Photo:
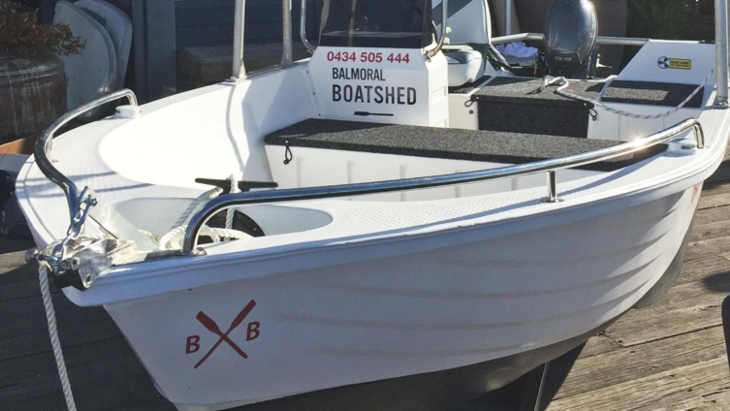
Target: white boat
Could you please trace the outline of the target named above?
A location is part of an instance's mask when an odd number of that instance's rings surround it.
[[[581,43],[643,45],[626,69],[608,79],[568,80],[558,95],[554,78],[516,76],[494,57],[493,44],[543,37],[532,33],[491,39],[487,1],[445,3],[374,1],[325,3],[320,41],[311,58],[292,63],[290,41],[285,41],[282,65],[247,74],[242,67],[242,35],[236,36],[233,79],[137,107],[133,93],[120,91],[66,114],[44,133],[17,180],[18,200],[41,251],[32,254],[52,275],[69,299],[79,306],[105,306],[164,395],[181,410],[213,410],[256,403],[276,409],[444,409],[499,387],[580,344],[633,307],[647,305],[661,297],[678,274],[703,183],[721,163],[729,131],[726,17],[719,18],[717,43],[595,37],[589,2],[577,1],[588,21]],[[112,116],[52,138],[61,126],[86,110],[125,97],[131,102]],[[227,230],[206,228],[211,215],[222,221],[230,214],[234,219]],[[290,10],[284,4],[284,38],[291,38]],[[238,1],[236,33],[243,33],[242,1]],[[715,8],[726,16],[726,2],[718,0]],[[201,231],[214,240],[197,242]]]

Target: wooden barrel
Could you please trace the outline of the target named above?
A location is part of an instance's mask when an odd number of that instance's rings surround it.
[[[47,53],[33,56],[0,55],[0,144],[26,137],[36,135],[46,128],[56,119],[65,113],[67,107],[66,96],[66,79],[63,62],[51,53]]]

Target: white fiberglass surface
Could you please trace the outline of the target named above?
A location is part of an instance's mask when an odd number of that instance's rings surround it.
[[[196,177],[223,178],[243,168],[244,158],[238,154],[244,150],[247,156],[248,152],[233,135],[229,135],[228,126],[235,121],[229,117],[230,111],[228,104],[232,90],[223,88],[214,92],[196,97],[195,101],[185,101],[151,113],[145,114],[108,134],[100,143],[99,152],[102,160],[117,173],[132,180],[159,185],[192,186]],[[235,123],[242,122],[238,114]]]
[[[374,153],[300,147],[295,148],[292,162],[284,164],[281,160],[285,155],[283,146],[267,146],[266,151],[268,155],[274,181],[278,183],[280,188],[297,188],[393,180],[441,175],[506,167],[511,164],[507,164]],[[546,186],[545,172],[527,175],[437,188],[358,197],[357,200],[378,201],[425,201],[476,196]],[[560,171],[557,175],[559,183],[602,174],[603,172],[569,169]]]
[[[99,147],[100,158],[115,172],[130,179],[156,185],[186,187],[205,187],[193,183],[196,177],[223,179],[235,173],[247,180],[270,180],[262,139],[265,134],[316,115],[307,100],[312,100],[301,66],[291,68],[274,72],[236,84],[214,86],[209,93],[199,93],[193,98],[180,100],[148,112],[142,106],[142,115],[105,136]]]

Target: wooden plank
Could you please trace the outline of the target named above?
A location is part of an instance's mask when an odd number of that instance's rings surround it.
[[[40,297],[40,288],[38,279],[33,279],[29,280],[20,281],[3,284],[0,288],[0,302],[25,299],[31,297]],[[56,290],[54,286],[51,290],[52,295],[60,293],[60,290]]]
[[[724,356],[725,350],[722,327],[713,327],[697,332],[684,334],[625,349],[617,349],[594,356],[587,357],[581,356],[574,364],[565,382],[554,398],[569,397],[598,390],[673,369],[719,358]]]
[[[78,391],[82,391],[84,387],[96,385],[102,378],[123,378],[133,374],[138,374],[145,371],[126,342],[123,338],[114,338],[81,345],[64,348],[64,355],[71,383]],[[37,354],[9,359],[0,361],[0,368],[3,372],[0,376],[0,399],[6,402],[50,394],[60,390],[60,384],[53,355],[50,351]]]
[[[720,325],[721,324],[720,311],[721,302],[727,293],[721,290],[730,287],[730,276],[721,276],[713,283],[713,288],[709,288],[704,281],[697,281],[675,286],[670,291],[662,300],[652,306],[638,310],[630,311],[607,330],[605,334],[626,347]]]
[[[145,403],[142,405],[133,406],[129,407],[121,408],[120,411],[176,411],[176,408],[172,404],[165,400],[161,399],[150,403]]]
[[[32,276],[37,275],[37,270],[35,266],[31,264],[26,264],[24,259],[25,251],[17,251],[4,254],[2,254],[2,258],[0,258],[0,284],[5,284],[10,282],[25,281],[31,279]]]
[[[722,357],[711,360],[677,368],[630,381],[577,395],[557,399],[548,404],[546,411],[584,411],[607,410],[643,411],[654,410],[661,406],[679,402],[686,398],[688,392],[693,392],[692,396],[716,392],[727,389],[730,384],[730,376],[727,371],[727,359]]]
[[[36,140],[36,136],[30,136],[5,143],[0,145],[0,154],[33,154],[33,146]]]
[[[74,399],[78,409],[86,411],[127,410],[135,409],[139,410],[174,411],[175,407],[152,388],[150,379],[143,371],[126,375],[120,378],[100,378],[97,384],[86,386],[80,386],[74,383]],[[52,393],[14,401],[0,402],[0,408],[7,410],[20,411],[59,410],[65,409],[65,401],[59,385],[59,390]]]
[[[661,406],[657,408],[652,408],[653,411],[677,411],[681,410],[694,411],[723,411],[723,409],[705,398],[700,396],[695,396],[681,400],[676,403],[666,406]]]
[[[688,387],[684,389],[679,389],[663,396],[661,400],[654,404],[646,404],[631,411],[654,411],[658,409],[677,410],[717,410],[717,408],[711,406],[710,402],[702,402],[699,398],[712,393],[730,388],[730,382],[727,378],[727,365],[724,357],[713,361],[718,365],[713,369],[709,368],[692,370],[675,370],[684,374],[670,374],[670,378],[681,378],[689,381]],[[696,398],[700,408],[691,408],[692,404]],[[722,371],[724,367],[725,372]],[[695,382],[698,384],[691,384]]]
[[[723,237],[730,233],[730,219],[724,219],[722,220],[717,220],[711,223],[703,224],[695,227],[694,226],[690,236],[690,241],[696,241],[713,239]]]
[[[685,262],[714,255],[718,256],[724,253],[728,250],[730,250],[730,236],[726,236],[722,237],[690,242],[685,255]]]
[[[581,357],[586,358],[610,352],[621,348],[621,344],[617,342],[605,334],[605,332],[601,332],[587,341],[581,352]]]
[[[713,277],[727,273],[730,273],[730,260],[717,256],[712,255],[709,256],[685,262],[682,267],[682,271],[679,277],[675,282],[675,286],[696,281],[701,281],[709,277]]]
[[[2,318],[2,327],[0,327],[0,340],[11,337],[45,331],[47,326],[44,307],[40,298],[29,298],[25,299],[0,302],[0,318]],[[103,308],[97,307],[77,307],[60,293],[51,295],[54,304],[59,328],[70,326],[77,326],[102,319],[108,319],[107,315]]]
[[[724,192],[722,193],[718,192],[718,193],[701,197],[700,201],[698,205],[698,209],[703,209],[721,207],[727,206],[730,202],[730,192]]]
[[[716,405],[722,410],[730,410],[730,386],[729,389],[725,390],[705,396],[707,400]]]
[[[711,208],[700,210],[696,213],[695,218],[695,227],[726,219],[730,216],[730,209],[723,207],[718,207],[714,208]]]
[[[22,265],[17,265],[13,268],[10,264],[6,265],[8,262],[4,260],[0,260],[3,263],[0,263],[0,286],[4,286],[9,284],[33,281],[33,280],[37,281],[38,274],[37,267],[31,264],[22,263]]]
[[[723,180],[717,182],[705,184],[702,193],[698,207],[700,209],[722,206],[730,204],[730,199],[728,196],[730,193],[730,182]]]
[[[96,321],[88,322],[80,326],[63,327],[59,329],[59,337],[63,348],[75,346],[101,340],[120,337],[121,332],[111,318],[107,318]],[[11,336],[0,340],[0,345],[2,348],[0,351],[0,361],[24,356],[47,352],[51,351],[50,337],[45,333],[39,330],[37,332]]]

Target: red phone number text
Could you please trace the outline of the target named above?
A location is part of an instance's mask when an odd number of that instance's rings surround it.
[[[350,62],[373,63],[380,63],[384,61],[397,64],[404,63],[406,64],[410,62],[410,58],[409,53],[390,53],[386,58],[382,52],[361,52],[358,59],[357,52],[337,52],[329,51],[327,54],[327,61]]]

